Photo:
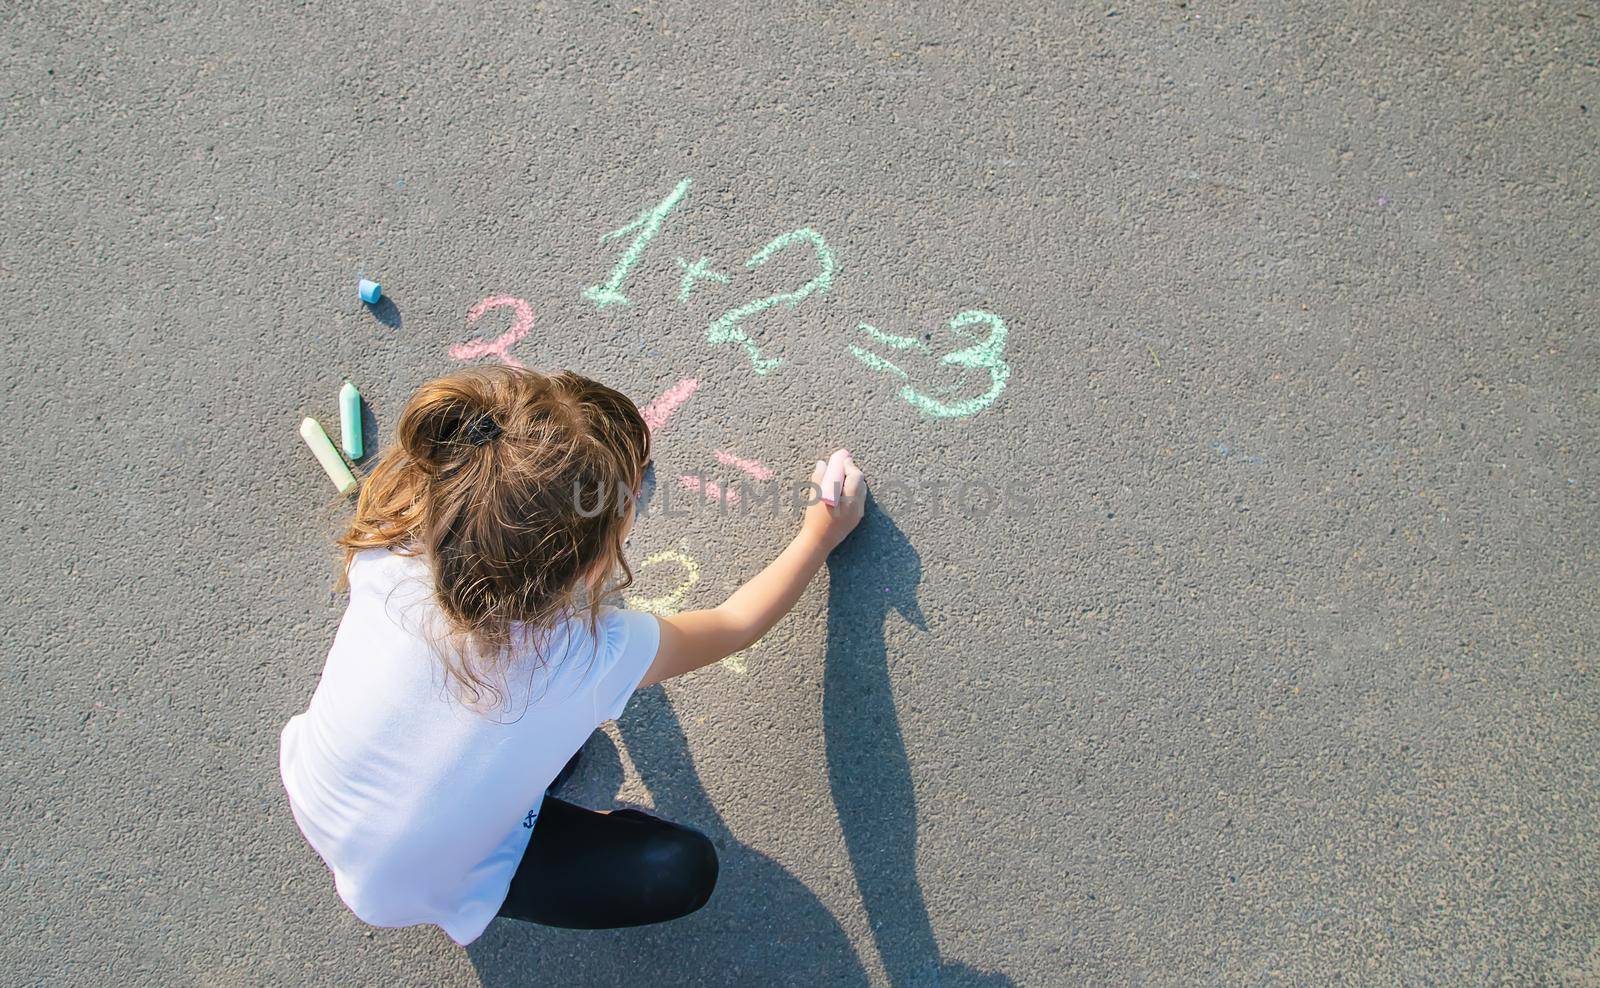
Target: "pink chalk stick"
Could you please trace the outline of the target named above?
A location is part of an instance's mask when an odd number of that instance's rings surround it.
[[[846,465],[852,458],[848,450],[841,449],[832,454],[825,469],[821,485],[821,499],[830,506],[836,505],[842,494]]]

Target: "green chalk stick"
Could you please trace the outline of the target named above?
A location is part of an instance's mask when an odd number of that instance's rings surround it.
[[[357,480],[343,460],[320,423],[309,417],[305,417],[300,425],[300,434],[330,479],[341,494],[348,494],[357,487]]]
[[[359,460],[363,455],[363,439],[361,417],[361,395],[352,383],[346,380],[340,390],[339,399],[341,414],[341,427],[343,450],[352,461]]]

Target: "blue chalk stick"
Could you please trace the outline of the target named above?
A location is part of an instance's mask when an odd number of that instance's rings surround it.
[[[365,279],[360,279],[358,286],[359,296],[364,303],[375,304],[381,299],[381,287],[379,283]]]

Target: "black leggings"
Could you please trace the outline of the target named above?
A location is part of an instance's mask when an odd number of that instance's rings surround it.
[[[605,813],[589,810],[546,795],[527,848],[498,915],[555,927],[601,929],[636,926],[678,918],[697,910],[708,901],[717,880],[718,860],[713,844],[698,831],[628,808]]]

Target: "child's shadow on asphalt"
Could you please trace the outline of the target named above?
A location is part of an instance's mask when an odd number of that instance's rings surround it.
[[[618,725],[629,753],[654,798],[657,814],[700,830],[716,844],[720,865],[717,887],[709,903],[697,913],[670,923],[612,931],[572,931],[498,919],[467,951],[482,984],[491,988],[639,983],[659,985],[867,985],[867,977],[840,925],[808,889],[775,861],[735,839],[699,784],[679,722],[663,690],[658,687],[638,692]],[[608,736],[597,732],[585,746],[583,761],[573,780],[560,790],[561,797],[580,805],[609,808],[624,778],[618,754]]]
[[[735,839],[699,783],[680,723],[662,688],[637,692],[617,728],[661,816],[699,829],[716,844],[721,864],[717,888],[707,906],[689,917],[665,924],[615,931],[568,931],[498,919],[467,951],[484,986],[584,985],[646,980],[658,985],[866,985],[869,979],[840,924],[808,889],[774,860]],[[916,594],[922,567],[914,547],[890,518],[870,502],[862,524],[831,558],[823,711],[830,789],[849,858],[885,972],[893,986],[1010,986],[1007,976],[942,960],[916,870],[917,811],[909,761],[893,703],[884,625],[894,610],[919,629],[925,627]],[[586,746],[582,767],[560,795],[582,806],[612,806],[623,777],[618,754],[607,736],[598,732]]]
[[[916,867],[918,818],[912,768],[895,707],[885,628],[894,613],[921,632],[927,630],[917,593],[922,571],[920,555],[891,517],[869,500],[861,524],[828,559],[830,575],[823,705],[824,734],[831,796],[875,944],[890,985],[997,988],[1013,984],[1005,974],[978,970],[942,957]]]

